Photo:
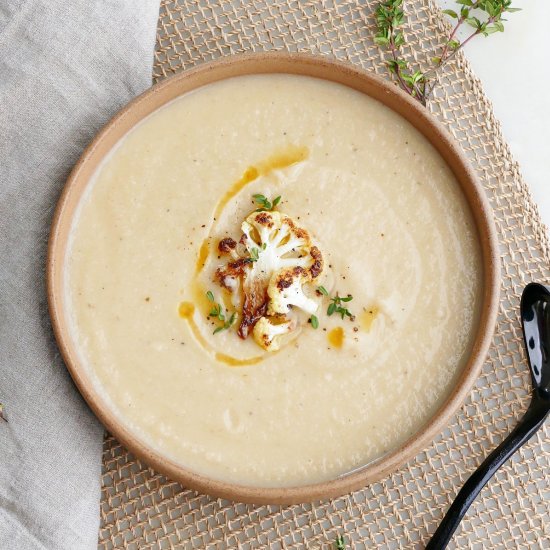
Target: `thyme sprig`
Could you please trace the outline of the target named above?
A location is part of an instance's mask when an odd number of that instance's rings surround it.
[[[444,13],[457,21],[446,43],[440,56],[432,58],[436,68],[441,66],[450,59],[471,40],[478,35],[482,35],[486,37],[497,32],[504,32],[504,20],[502,16],[505,12],[512,13],[522,9],[511,7],[512,0],[456,0],[456,3],[461,7],[458,12],[448,9],[442,11]],[[464,23],[474,28],[473,32],[461,42],[456,37],[457,32]],[[481,19],[471,13],[475,10],[479,10]]]
[[[281,196],[280,195],[276,197],[271,201],[268,200],[267,197],[262,194],[254,194],[253,197],[257,204],[262,206],[255,211],[269,211],[274,209],[278,205],[281,200]]]
[[[346,307],[341,304],[349,302],[354,298],[349,294],[344,297],[340,297],[337,293],[336,296],[332,297],[329,305],[327,309],[327,315],[330,316],[335,313],[341,315],[342,321],[346,316],[353,320],[354,316]]]
[[[230,328],[234,323],[236,319],[236,314],[234,311],[227,319],[227,311],[223,308],[221,304],[216,301],[214,296],[211,291],[207,291],[206,294],[208,300],[213,304],[210,311],[208,315],[210,318],[217,319],[223,323],[214,329],[213,334],[216,334],[222,331]]]
[[[342,304],[347,303],[353,300],[353,296],[349,294],[343,297],[339,296],[337,292],[334,297],[330,298],[330,303],[327,309],[327,315],[330,316],[336,313],[340,315],[343,320],[347,316],[352,320],[356,317]],[[329,293],[324,286],[318,286],[317,291],[324,296],[329,297]]]
[[[412,96],[415,97],[425,104],[426,88],[426,79],[421,71],[412,71],[409,67],[406,61],[399,56],[399,50],[405,42],[403,32],[399,29],[405,20],[404,12],[402,8],[403,0],[385,0],[380,3],[376,10],[377,32],[374,40],[378,45],[387,47],[390,53],[391,58],[387,63],[388,68],[392,74],[394,74],[400,87]]]
[[[418,70],[413,71],[408,64],[400,55],[400,49],[406,42],[401,27],[405,21],[405,16],[402,8],[403,0],[383,0],[376,9],[377,32],[374,40],[378,45],[386,47],[390,54],[390,59],[387,63],[388,69],[395,77],[399,86],[405,91],[425,105],[435,86],[434,76],[440,68],[446,64],[469,42],[477,36],[488,36],[494,33],[504,31],[503,13],[512,13],[521,10],[511,6],[512,0],[455,0],[459,6],[458,11],[447,9],[442,12],[457,21],[444,45],[440,55],[432,57],[433,66],[425,72]],[[474,31],[461,42],[457,37],[457,31],[465,24],[473,27]]]

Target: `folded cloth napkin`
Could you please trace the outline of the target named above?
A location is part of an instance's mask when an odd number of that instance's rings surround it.
[[[56,549],[96,549],[98,536],[102,429],[80,397],[61,360],[53,338],[47,311],[44,276],[46,244],[54,206],[71,168],[90,139],[117,110],[150,85],[159,0],[70,0],[0,1],[0,397],[8,422],[0,422],[0,546],[1,550]]]

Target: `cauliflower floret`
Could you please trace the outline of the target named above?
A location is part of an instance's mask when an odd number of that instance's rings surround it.
[[[251,213],[241,227],[245,236],[244,245],[252,258],[257,258],[252,268],[250,275],[264,279],[269,278],[276,272],[282,269],[297,266],[313,270],[312,276],[317,277],[322,269],[322,259],[317,248],[311,246],[311,239],[307,231],[297,226],[290,217],[275,211],[268,212],[263,211]]]
[[[276,324],[271,321],[266,317],[261,317],[254,326],[253,335],[256,342],[259,345],[267,351],[277,351],[280,347],[280,341],[282,336],[291,332],[294,330],[296,325],[294,320],[292,320]]]
[[[303,286],[312,279],[309,272],[299,266],[294,268],[282,270],[273,276],[270,280],[267,291],[269,299],[267,312],[269,315],[278,314],[287,314],[291,305],[299,308],[311,315],[317,310],[318,306],[316,301],[307,297],[304,293]]]

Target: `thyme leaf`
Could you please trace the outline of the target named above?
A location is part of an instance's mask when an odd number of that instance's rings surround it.
[[[249,260],[250,262],[254,262],[258,261],[259,257],[259,252],[258,248],[252,248],[250,254]]]

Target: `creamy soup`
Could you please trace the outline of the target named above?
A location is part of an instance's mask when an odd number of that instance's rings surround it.
[[[82,360],[100,391],[120,420],[149,446],[198,473],[239,484],[266,487],[296,486],[332,479],[383,456],[406,441],[426,423],[450,393],[470,353],[478,319],[481,290],[481,260],[476,231],[468,206],[450,169],[426,139],[405,120],[375,100],[341,85],[307,77],[284,75],[261,75],[232,78],[194,91],[160,109],[125,136],[97,172],[75,216],[67,262],[68,313]],[[278,265],[299,266],[297,287],[280,284],[268,288],[281,294],[258,306],[243,333],[245,278],[226,280],[218,274],[240,258],[245,275],[265,270],[268,247],[258,235],[257,213],[266,214],[271,228],[290,224],[299,241]],[[223,250],[222,239],[229,239],[231,250]],[[314,270],[315,254],[323,258]],[[290,237],[279,237],[281,247]],[[267,296],[267,278],[261,294]]]

